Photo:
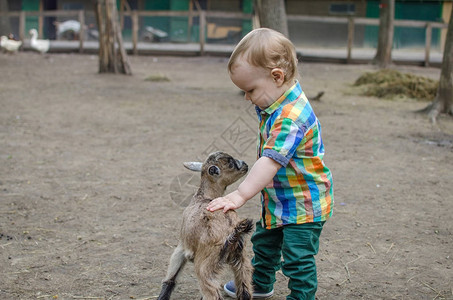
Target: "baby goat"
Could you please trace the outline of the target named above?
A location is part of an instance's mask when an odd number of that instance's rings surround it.
[[[211,212],[205,208],[210,201],[223,195],[226,188],[247,173],[248,167],[245,162],[238,160],[223,152],[216,152],[209,155],[204,163],[198,162],[184,163],[185,167],[193,171],[201,172],[201,181],[200,186],[190,203],[183,213],[183,219],[179,244],[172,254],[166,277],[165,277],[158,300],[169,299],[176,283],[176,278],[188,260],[194,263],[194,267],[204,300],[215,300],[222,299],[220,291],[220,285],[217,278],[224,265],[228,264],[232,268],[237,289],[237,298],[243,300],[252,299],[252,267],[245,254],[243,236],[253,229],[252,219],[239,220],[236,212],[231,210],[224,214],[222,210]]]

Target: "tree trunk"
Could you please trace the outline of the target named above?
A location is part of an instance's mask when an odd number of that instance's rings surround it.
[[[7,35],[11,33],[11,28],[10,24],[9,17],[5,16],[0,16],[0,35],[2,35],[9,36]],[[9,12],[8,1],[6,0],[0,0],[0,12],[4,12],[8,13]]]
[[[129,75],[131,74],[131,70],[128,58],[124,48],[120,26],[119,25],[117,9],[115,0],[95,0],[95,11],[99,34],[99,73],[120,73]]]
[[[448,114],[453,115],[453,5],[452,10],[449,22],[446,40],[444,49],[441,72],[437,94],[435,100],[424,110],[428,111],[428,115],[431,121],[435,123],[437,118],[440,113],[444,113]]]
[[[272,29],[280,32],[288,37],[288,27],[286,15],[285,4],[285,0],[257,0],[257,9],[260,23],[260,27],[264,27]]]
[[[379,67],[384,68],[391,64],[392,59],[391,57],[391,53],[393,41],[394,29],[393,23],[395,11],[395,0],[381,0],[380,6],[380,19],[379,26],[378,43],[376,55],[373,60],[373,63],[378,65]]]

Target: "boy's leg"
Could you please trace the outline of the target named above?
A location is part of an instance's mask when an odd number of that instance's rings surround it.
[[[272,291],[275,280],[275,272],[280,269],[281,263],[281,248],[283,235],[282,232],[282,228],[268,230],[262,227],[261,223],[259,220],[256,224],[256,230],[251,239],[253,246],[254,256],[252,260],[252,264],[254,268],[253,277],[253,282],[256,290],[259,290],[264,292],[268,292]]]
[[[286,300],[314,300],[317,288],[317,276],[315,256],[318,252],[319,246],[319,237],[321,233],[324,222],[316,222],[301,224],[284,226],[283,231],[283,241],[282,252],[283,256],[282,271],[289,279],[288,288],[292,291]]]

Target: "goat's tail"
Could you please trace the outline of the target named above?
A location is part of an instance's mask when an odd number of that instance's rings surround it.
[[[220,260],[229,260],[229,258],[233,258],[237,253],[242,252],[244,245],[244,240],[243,236],[251,232],[253,228],[253,221],[250,219],[244,219],[237,224],[233,231],[227,238],[224,244],[220,253]]]

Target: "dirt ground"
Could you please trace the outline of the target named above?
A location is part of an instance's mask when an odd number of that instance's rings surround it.
[[[170,256],[176,244],[182,211],[199,178],[183,168],[182,162],[203,159],[207,153],[219,149],[245,160],[250,165],[254,164],[257,123],[253,110],[230,81],[226,69],[227,59],[215,57],[130,57],[134,76],[97,74],[97,57],[92,55],[60,54],[41,55],[22,51],[16,55],[0,55],[0,299],[157,299]],[[326,151],[325,162],[333,171],[335,191],[335,209],[333,217],[325,225],[317,258],[319,283],[317,299],[453,299],[453,118],[443,116],[436,127],[414,111],[425,107],[427,103],[406,99],[390,101],[356,95],[351,85],[363,72],[375,70],[371,65],[337,65],[301,62],[301,84],[309,97],[325,90],[322,100],[312,104],[322,124]],[[199,299],[200,295],[193,269],[190,263],[182,274],[172,299]],[[257,220],[261,207],[256,196],[237,212],[242,216]],[[398,66],[398,70],[439,79],[440,69]],[[274,299],[283,299],[287,293],[287,279],[278,272]],[[150,77],[166,77],[171,81],[149,81]],[[232,278],[227,271],[221,280]]]

